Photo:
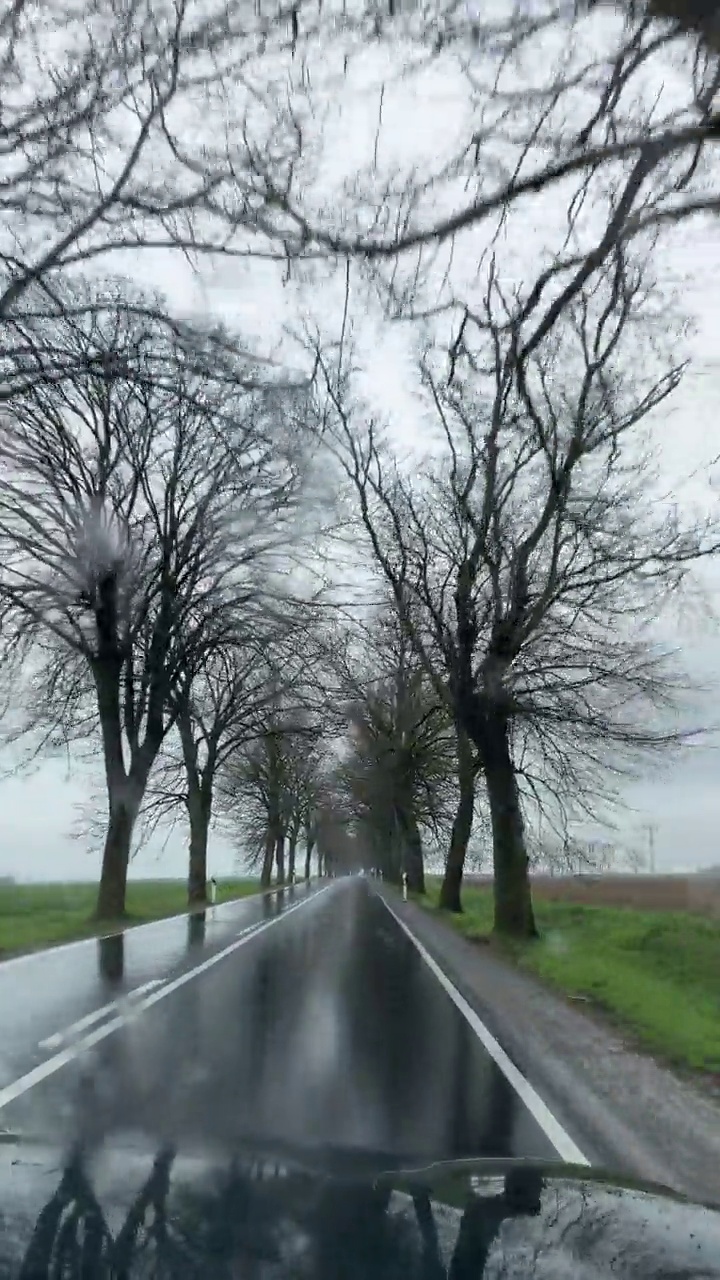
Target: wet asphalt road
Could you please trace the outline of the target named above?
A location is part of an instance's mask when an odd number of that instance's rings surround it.
[[[473,1155],[557,1158],[557,1152],[370,884],[354,878],[221,907],[193,921],[182,919],[129,932],[121,942],[85,944],[0,968],[0,1025],[3,1029],[0,1087],[0,1126],[31,1139],[65,1145],[83,1135],[91,1139],[113,1135],[193,1146],[236,1148],[245,1142],[352,1147],[420,1162]]]
[[[118,999],[136,1000],[136,992],[146,993],[198,964],[198,960],[221,950],[244,930],[263,921],[273,906],[260,895],[229,902],[200,915],[173,917],[102,939],[83,941],[0,962],[0,1090],[43,1060],[56,1045],[56,1038],[89,1019]],[[298,902],[309,890],[300,885],[294,891]]]

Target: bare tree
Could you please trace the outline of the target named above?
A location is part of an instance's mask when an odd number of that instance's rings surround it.
[[[9,773],[27,773],[49,757],[94,757],[96,752],[97,710],[91,675],[81,654],[69,652],[52,632],[42,642],[39,637],[30,659],[19,666],[12,645],[0,649],[0,686],[2,690],[1,739],[7,759],[11,760]]]
[[[645,4],[639,4],[634,0],[630,2],[620,5],[621,9],[626,11],[631,21],[637,21],[644,13],[649,17],[672,23],[675,29],[685,34],[698,35],[714,53],[720,52],[720,6],[716,0],[650,0]],[[579,9],[584,8],[581,2]],[[599,0],[604,4],[606,0]]]
[[[597,4],[554,0],[500,14],[475,15],[450,0],[425,15],[408,15],[392,0],[368,0],[355,6],[302,0],[267,7],[244,0],[133,0],[121,6],[114,0],[64,1],[49,13],[17,0],[5,0],[0,11],[0,63],[3,73],[4,170],[0,214],[0,319],[16,320],[32,287],[50,308],[59,279],[81,263],[121,250],[178,249],[195,259],[202,254],[290,258],[340,252],[381,258],[439,243],[570,175],[595,175],[600,167],[677,162],[675,195],[646,212],[650,219],[674,218],[717,203],[717,192],[695,183],[698,151],[713,134],[712,103],[718,75],[708,59],[696,58],[686,110],[662,109],[643,77],[650,62],[662,72],[677,30],[689,30],[714,43],[716,32],[712,0],[651,0],[650,5],[622,3],[630,26],[614,28],[598,51]],[[475,117],[466,140],[420,181],[364,189],[356,183],[343,201],[328,202],[318,184],[318,122],[351,58],[372,43],[400,46],[405,76],[438,59],[469,86]],[[439,185],[457,184],[458,176],[467,180],[468,202],[440,219],[428,216]],[[530,91],[517,80],[528,64],[544,72]],[[547,55],[547,40],[562,34],[565,45],[555,65]],[[350,229],[328,216],[328,208],[342,207]],[[649,105],[644,115],[633,106],[641,92]],[[375,212],[368,228],[367,195]],[[573,131],[567,128],[568,107],[573,109]]]
[[[377,77],[377,127],[370,127],[359,160],[332,196],[307,178],[317,171],[316,157],[333,144],[344,102],[354,111],[354,80],[346,72],[354,53],[345,22],[321,22],[306,29],[302,57],[290,79],[298,150],[280,171],[261,147],[248,153],[270,252],[283,259],[344,256],[372,265],[396,311],[437,309],[440,284],[445,307],[456,301],[445,288],[457,238],[464,235],[463,252],[472,255],[476,243],[466,235],[487,222],[483,237],[505,230],[514,210],[556,187],[577,231],[577,214],[604,200],[608,184],[633,192],[612,232],[615,243],[648,227],[719,207],[720,195],[712,170],[712,148],[719,134],[714,100],[720,85],[714,0],[651,0],[651,4],[547,0],[486,13],[448,1],[425,11],[396,4],[359,6],[353,11],[363,30],[363,53],[372,40],[394,49],[397,73]],[[462,99],[467,124],[457,137],[449,123],[447,140],[419,160],[414,149],[404,158],[386,138],[410,84],[421,94],[432,92],[431,71]],[[579,246],[568,236],[564,266],[571,271]],[[424,282],[430,298],[418,298]],[[412,95],[404,99],[410,116]]]
[[[59,278],[80,263],[123,249],[175,248],[196,253],[228,251],[232,229],[253,231],[255,220],[249,204],[254,183],[245,163],[246,137],[222,126],[228,121],[225,97],[231,89],[237,94],[243,72],[270,62],[279,52],[292,50],[300,3],[275,6],[271,16],[249,0],[133,0],[120,5],[116,0],[61,0],[52,10],[18,0],[4,0],[0,8],[0,60],[3,88],[2,195],[0,199],[0,321],[21,313],[26,292],[38,284],[50,306]]]
[[[292,435],[289,422],[280,429],[276,404],[244,390],[240,366],[236,382],[197,370],[171,332],[143,327],[120,305],[116,311],[64,320],[61,341],[77,352],[77,374],[61,383],[35,382],[6,409],[0,429],[0,542],[3,558],[0,592],[3,642],[18,660],[30,656],[51,637],[62,650],[82,657],[91,676],[103,749],[109,813],[96,913],[102,918],[122,916],[132,832],[152,768],[177,714],[172,704],[173,691],[193,678],[203,655],[231,635],[237,615],[248,618],[275,570],[274,552],[284,539],[296,489],[295,458],[281,443]]]
[[[638,318],[648,291],[644,269],[617,248],[610,262],[565,310],[563,326],[528,352],[518,350],[518,326],[494,274],[490,276],[484,313],[470,341],[471,321],[464,320],[442,371],[427,357],[421,375],[445,442],[441,465],[427,461],[429,480],[425,485],[399,471],[374,422],[363,428],[360,412],[353,418],[345,384],[319,359],[334,420],[335,449],[357,493],[360,515],[377,561],[385,575],[427,673],[479,753],[492,818],[496,930],[522,935],[535,933],[520,788],[515,761],[518,735],[541,733],[544,742],[566,732],[632,752],[664,747],[679,738],[667,715],[681,687],[666,655],[648,639],[645,623],[682,584],[693,561],[720,546],[714,524],[684,520],[659,487],[639,431],[643,419],[673,392],[682,370],[658,371],[657,358],[647,346],[644,370],[624,356],[625,344],[640,337]]]
[[[548,872],[552,875],[562,875],[601,874],[608,871],[618,863],[618,852],[616,846],[609,841],[592,840],[566,832],[561,840],[549,839],[538,841],[532,857],[532,864],[536,872]]]

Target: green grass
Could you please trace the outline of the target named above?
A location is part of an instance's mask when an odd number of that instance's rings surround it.
[[[106,922],[100,927],[92,920],[97,894],[97,883],[63,883],[0,885],[0,958],[63,942],[114,931],[112,923]],[[127,919],[115,927],[126,927],[177,914],[187,909],[185,881],[167,880],[140,880],[129,882],[127,892]],[[217,900],[221,902],[259,892],[258,880],[239,880],[219,880]]]
[[[700,916],[678,912],[642,912],[627,908],[596,907],[539,901],[535,905],[540,941],[502,946],[515,963],[571,996],[582,996],[611,1014],[620,1024],[634,1032],[641,1044],[677,1065],[720,1073],[720,923]],[[492,899],[489,889],[466,888],[463,892],[463,915],[443,917],[459,931],[473,940],[488,939],[492,925]],[[429,906],[437,906],[437,888],[433,883],[429,893]]]

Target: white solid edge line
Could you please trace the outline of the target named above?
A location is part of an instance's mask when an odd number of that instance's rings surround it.
[[[126,1016],[118,1016],[54,1055],[16,1080],[0,1089],[0,1109],[24,1094],[36,1085],[53,1075],[64,1066],[127,1024]],[[319,898],[330,886],[325,887],[271,919],[249,926],[239,938],[192,969],[187,971],[141,1001],[133,1003],[132,1013],[134,1017],[143,1012],[168,996],[236,951],[259,934],[287,919],[290,915]]]
[[[588,1165],[590,1163],[549,1109],[532,1086],[521,1073],[467,1001],[411,930],[380,894],[379,896],[387,909],[415,946],[425,962],[466,1020],[489,1055],[495,1062],[562,1159],[568,1163]]]
[[[161,917],[141,925],[132,925],[109,934],[99,934],[84,938],[57,944],[0,960],[0,973],[14,966],[43,958],[49,955],[92,944],[105,939],[123,934],[127,935],[148,929],[157,928],[188,918],[192,913],[185,911],[171,916]],[[214,909],[209,903],[205,910],[224,910],[263,896],[267,896],[284,891],[291,886],[277,886],[267,890],[263,890],[216,904]],[[308,899],[313,894],[307,894]]]

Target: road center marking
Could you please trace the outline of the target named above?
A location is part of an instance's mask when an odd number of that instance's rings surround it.
[[[586,1165],[590,1163],[554,1116],[535,1090],[518,1069],[501,1046],[447,975],[411,930],[382,896],[378,894],[384,905],[414,945],[427,965],[470,1026],[477,1037],[563,1160],[569,1163]]]
[[[164,979],[153,979],[113,1001],[83,1017],[62,1030],[39,1042],[38,1047],[44,1051],[54,1050],[103,1019],[114,1011],[122,1012],[124,1007],[135,1012],[137,1009],[136,1000],[147,992],[163,985]]]
[[[329,884],[271,919],[248,926],[233,942],[198,965],[165,984],[139,1001],[132,1003],[133,1014],[143,1012],[213,967],[251,941],[254,937],[280,923],[299,910],[316,901],[333,886]],[[110,1020],[52,1056],[13,1082],[0,1089],[0,1109],[26,1093],[35,1086],[53,1075],[64,1066],[126,1025],[126,1016],[116,1016]]]

